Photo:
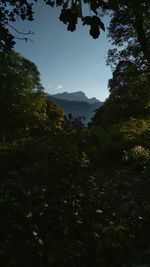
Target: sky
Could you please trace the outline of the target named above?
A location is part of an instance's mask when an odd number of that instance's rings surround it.
[[[63,92],[65,91],[70,92],[83,91],[90,98],[95,97],[102,101],[103,101],[109,96],[107,85],[109,78],[111,78],[111,70],[106,64],[107,52],[111,45],[108,41],[107,36],[107,31],[105,32],[101,31],[100,37],[97,39],[93,39],[89,34],[88,26],[83,26],[79,23],[75,32],[71,32],[67,31],[66,25],[59,21],[59,16],[60,12],[59,8],[51,8],[45,5],[42,1],[38,1],[35,6],[34,22],[22,22],[18,21],[15,26],[18,31],[27,32],[30,30],[35,34],[28,37],[33,40],[27,42],[19,40],[16,40],[15,50],[36,64],[40,72],[42,85],[44,86],[46,92],[53,94]],[[103,21],[106,26],[109,20],[106,16]]]

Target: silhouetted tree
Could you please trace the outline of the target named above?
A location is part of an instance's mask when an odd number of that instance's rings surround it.
[[[108,38],[109,36],[111,43],[117,47],[109,50],[108,57],[108,64],[114,66],[118,64],[120,60],[131,61],[137,65],[140,69],[144,68],[147,63],[150,64],[150,56],[149,41],[150,37],[149,30],[149,25],[150,7],[148,1],[130,1],[124,0],[126,1],[116,1],[116,8],[111,14],[111,19],[110,24],[108,29],[109,31]]]

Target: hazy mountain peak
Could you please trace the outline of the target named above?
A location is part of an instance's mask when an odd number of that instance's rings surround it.
[[[77,116],[84,117],[85,117],[84,123],[88,123],[94,115],[96,109],[98,109],[103,103],[98,100],[94,97],[89,99],[85,94],[85,93],[81,91],[71,93],[65,92],[51,95],[46,93],[46,98],[51,100],[53,101],[64,110],[65,114],[67,114],[71,113],[73,116],[74,117],[79,117]]]
[[[72,93],[64,92],[61,93],[50,95],[55,98],[64,100],[71,101],[86,102],[91,104],[95,103],[100,102],[99,100],[94,97],[92,98],[88,98],[83,91],[79,91],[75,92],[70,92]]]

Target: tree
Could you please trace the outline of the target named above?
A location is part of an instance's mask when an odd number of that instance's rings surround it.
[[[17,30],[10,25],[14,22],[15,22],[18,17],[22,19],[23,20],[33,20],[33,14],[32,5],[31,1],[25,0],[10,1],[6,0],[7,1],[3,0],[0,3],[0,50],[8,51],[9,50],[14,46],[15,42],[14,40],[15,36],[15,35],[10,32],[10,28],[12,27],[16,34]]]
[[[42,91],[42,87],[40,81],[39,73],[36,66],[28,60],[24,58],[15,52],[9,53],[0,53],[1,60],[0,69],[1,67],[0,78],[1,85],[0,96],[0,110],[1,130],[0,132],[1,140],[6,141],[6,140],[16,138],[20,136],[22,138],[32,133],[37,129],[44,128],[48,120],[46,112],[46,102]]]
[[[123,60],[127,60],[131,61],[137,65],[140,69],[144,68],[147,63],[150,64],[150,56],[149,41],[150,37],[149,28],[149,24],[150,8],[149,1],[123,1],[115,1],[120,3],[111,14],[111,20],[109,28],[109,32],[108,36],[111,40],[112,44],[116,46],[116,48],[111,49],[108,54],[108,64],[113,66],[117,65],[119,61]]]
[[[48,118],[49,121],[49,125],[55,128],[55,127],[57,128],[58,126],[58,128],[62,126],[64,119],[64,111],[53,102],[49,100],[47,100],[46,103],[46,111]]]
[[[118,123],[129,120],[131,117],[136,118],[145,118],[145,119],[150,117],[150,91],[149,82],[150,76],[149,72],[145,71],[141,72],[135,64],[131,62],[127,61],[120,61],[117,66],[113,73],[112,79],[110,79],[108,84],[110,93],[109,97],[106,101],[103,106],[99,108],[93,119],[93,123],[100,125],[110,125]]]

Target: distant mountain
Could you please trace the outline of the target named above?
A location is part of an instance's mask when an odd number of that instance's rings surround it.
[[[71,101],[84,102],[86,102],[92,104],[97,102],[101,102],[99,100],[94,97],[92,98],[88,98],[85,94],[85,93],[81,91],[76,91],[78,92],[74,92],[70,93],[66,92],[50,95],[53,97],[59,99]]]
[[[64,110],[65,114],[67,114],[71,113],[73,116],[74,117],[80,116],[81,117],[85,117],[85,120],[82,122],[88,123],[94,115],[95,114],[95,110],[99,108],[103,103],[104,102],[101,102],[95,98],[88,99],[86,95],[82,92],[81,91],[73,93],[68,93],[66,92],[53,95],[50,95],[46,93],[46,98],[54,102]]]

